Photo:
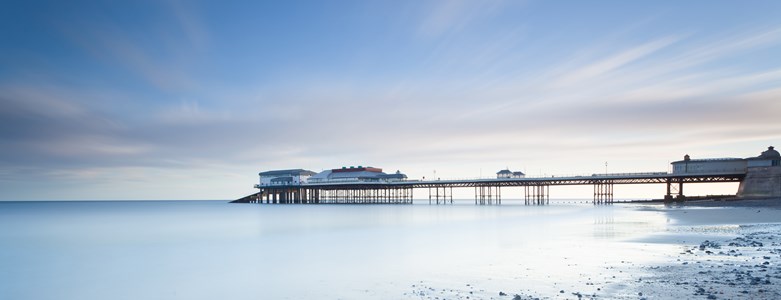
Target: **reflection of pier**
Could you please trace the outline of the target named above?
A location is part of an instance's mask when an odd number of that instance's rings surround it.
[[[427,189],[430,204],[444,204],[453,202],[453,188],[473,188],[475,192],[475,204],[482,205],[502,204],[502,188],[515,187],[523,187],[525,204],[548,204],[550,197],[550,186],[590,185],[594,187],[593,200],[594,204],[605,203],[613,203],[613,185],[646,184],[666,184],[667,190],[666,199],[684,199],[684,183],[707,183],[740,182],[746,177],[746,172],[721,172],[689,174],[680,174],[661,172],[645,173],[596,174],[587,176],[520,178],[475,179],[467,180],[432,180],[426,181],[408,180],[389,182],[344,182],[308,183],[266,186],[255,185],[260,191],[252,197],[246,197],[243,202],[266,203],[296,203],[307,204],[330,203],[361,204],[412,204],[413,189]]]

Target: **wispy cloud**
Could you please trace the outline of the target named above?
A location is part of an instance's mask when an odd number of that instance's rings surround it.
[[[553,86],[565,86],[577,83],[581,83],[584,81],[597,79],[601,76],[616,70],[638,60],[646,57],[678,41],[679,37],[667,37],[655,40],[602,59],[596,62],[579,68],[574,70],[569,70],[561,77],[557,81]]]
[[[97,164],[120,157],[143,154],[150,147],[129,139],[124,135],[126,129],[116,117],[86,106],[84,102],[93,97],[87,93],[75,92],[70,89],[44,85],[12,86],[0,87],[0,101],[3,105],[0,109],[0,127],[6,129],[0,131],[0,143],[4,144],[1,150],[5,159],[0,159],[0,163],[9,166],[17,164],[22,165],[48,165],[78,163],[83,164],[89,160]]]
[[[173,18],[156,20],[161,25],[159,28],[135,27],[107,18],[83,19],[62,19],[55,22],[60,27],[59,31],[72,43],[78,46],[96,62],[100,62],[111,71],[125,70],[155,88],[165,92],[179,92],[196,89],[197,85],[192,69],[193,65],[209,45],[209,35],[205,26],[189,3],[172,0],[167,5],[155,6],[155,10],[168,11]],[[138,34],[138,29],[143,30],[143,34]]]
[[[456,0],[450,1],[433,1],[429,11],[421,21],[419,31],[424,36],[437,36],[446,33],[458,32],[466,27],[480,18],[487,17],[502,7],[505,3],[501,0],[479,1]]]
[[[725,61],[736,56],[746,56],[755,51],[778,45],[781,41],[781,29],[773,29],[771,30],[755,30],[743,32],[729,36],[720,38],[715,41],[694,40],[695,36],[689,36],[686,44],[681,46],[677,51],[657,59],[641,68],[633,69],[625,73],[618,73],[612,78],[623,84],[630,84],[635,85],[641,82],[645,84],[659,81],[668,82],[697,75],[706,74],[711,78],[723,75],[725,66],[720,65],[715,68],[707,64],[717,61]],[[741,69],[741,65],[732,65],[731,68]]]
[[[542,17],[518,18],[524,11],[542,6],[519,7],[517,2],[432,1],[413,6],[414,13],[386,11],[388,19],[402,15],[408,26],[384,26],[374,19],[370,30],[343,17],[337,27],[313,28],[311,24],[333,25],[330,17],[300,24],[263,15],[220,30],[222,19],[206,19],[224,14],[198,11],[197,3],[173,1],[154,5],[146,23],[108,18],[74,18],[58,23],[76,49],[69,49],[57,68],[42,63],[0,72],[0,179],[0,190],[20,186],[14,175],[66,186],[78,181],[98,192],[125,181],[165,194],[166,184],[191,190],[191,183],[251,188],[257,170],[296,167],[319,169],[359,163],[398,169],[417,177],[443,165],[493,166],[522,165],[535,169],[589,171],[590,164],[578,160],[638,160],[638,168],[663,168],[670,157],[679,157],[682,148],[705,148],[743,142],[758,143],[778,138],[781,68],[776,59],[766,59],[781,43],[781,30],[772,22],[739,32],[681,29],[657,30],[654,18],[636,25],[586,32],[600,41],[581,39],[574,25],[562,29]],[[235,42],[258,53],[233,59]],[[332,57],[342,55],[349,57],[336,61],[310,59],[302,65],[300,57]],[[360,43],[388,45],[392,50],[367,47]],[[350,55],[360,56],[361,63],[350,64]],[[567,49],[556,48],[563,39]],[[322,17],[315,12],[306,18]]]
[[[178,105],[167,108],[160,111],[157,117],[158,121],[163,124],[178,125],[208,124],[216,122],[222,122],[231,120],[233,117],[231,113],[227,111],[222,111],[220,112],[212,110],[202,109],[199,103],[195,101],[183,101]]]
[[[192,8],[193,3],[189,1],[171,0],[169,3],[174,16],[190,45],[197,48],[207,48],[210,41],[209,33],[199,15],[193,7]]]

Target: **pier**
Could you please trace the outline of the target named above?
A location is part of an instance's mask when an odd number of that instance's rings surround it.
[[[593,204],[608,204],[614,202],[613,185],[650,184],[665,184],[667,188],[665,198],[669,200],[685,200],[684,183],[708,183],[741,182],[746,176],[746,172],[728,172],[689,174],[677,174],[662,172],[641,173],[597,174],[587,176],[519,178],[446,180],[409,180],[390,182],[308,183],[269,186],[255,185],[260,191],[252,197],[245,197],[242,202],[273,204],[412,204],[414,191],[419,190],[427,191],[428,204],[444,204],[453,203],[453,189],[474,189],[475,205],[487,205],[502,204],[502,188],[513,187],[523,187],[523,204],[549,204],[552,186],[585,185],[593,185]]]
[[[261,172],[259,184],[254,185],[259,192],[234,201],[241,203],[285,204],[412,204],[415,192],[426,191],[429,204],[453,204],[453,189],[473,189],[475,205],[501,205],[503,200],[503,188],[522,187],[523,195],[517,194],[510,197],[521,196],[525,205],[542,205],[550,203],[551,187],[586,185],[593,186],[592,202],[597,205],[614,203],[614,185],[661,184],[666,185],[665,201],[685,201],[684,184],[699,183],[717,183],[740,182],[736,195],[744,197],[781,197],[781,154],[771,146],[758,156],[746,158],[715,158],[693,159],[686,154],[682,160],[672,162],[672,172],[605,173],[579,176],[562,176],[528,177],[522,172],[513,172],[508,169],[500,170],[496,178],[484,179],[432,180],[411,180],[402,172],[384,173],[381,168],[354,166],[325,170],[319,173],[301,169],[278,170]]]

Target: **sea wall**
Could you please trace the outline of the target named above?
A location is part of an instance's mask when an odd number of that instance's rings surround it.
[[[738,196],[750,198],[757,197],[781,197],[781,166],[773,166],[771,167],[751,167],[747,169],[747,174],[745,180],[739,185]]]

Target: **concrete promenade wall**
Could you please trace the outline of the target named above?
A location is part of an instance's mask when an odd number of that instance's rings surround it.
[[[781,166],[775,166],[773,167],[754,167],[748,168],[745,180],[739,185],[738,196],[747,198],[760,197],[781,197]]]

